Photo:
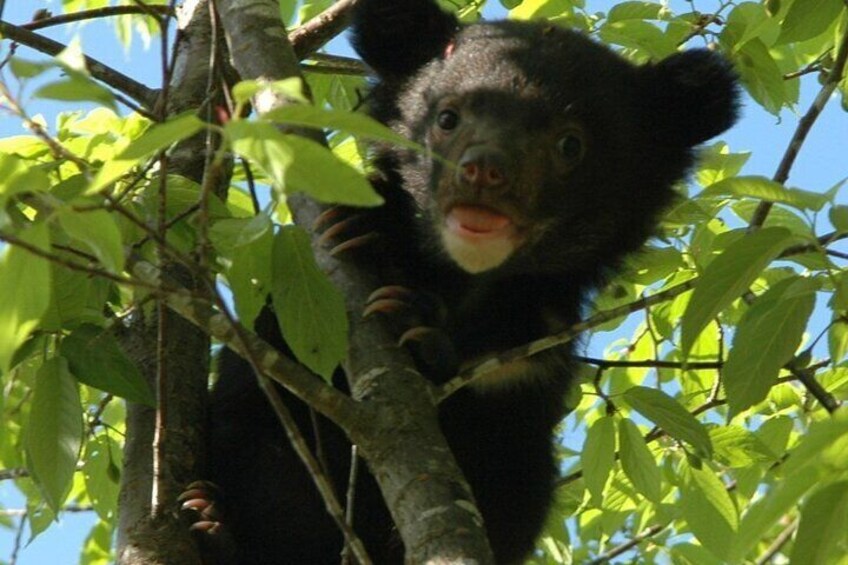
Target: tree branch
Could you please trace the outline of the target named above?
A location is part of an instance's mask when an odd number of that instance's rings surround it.
[[[808,134],[843,77],[848,56],[848,29],[846,29],[841,39],[841,43],[831,71],[809,109],[801,119],[772,180],[783,185],[788,178],[792,167]],[[750,229],[755,230],[763,225],[773,205],[771,201],[761,201],[754,213],[750,223]]]
[[[308,57],[349,26],[350,11],[359,0],[339,0],[332,6],[289,33],[289,39],[299,61]]]
[[[587,320],[582,321],[561,332],[500,353],[477,360],[469,367],[462,368],[459,375],[443,385],[438,393],[440,402],[475,379],[481,378],[508,363],[567,343],[583,332],[606,323],[612,320],[672,299],[694,287],[698,279],[694,278],[655,294],[616,308],[598,313]]]
[[[173,12],[168,6],[154,5],[148,6],[109,6],[101,8],[81,11],[38,19],[20,26],[23,29],[33,31],[48,27],[81,21],[125,15],[149,15],[154,14],[158,16],[167,17],[173,16]]]
[[[605,563],[634,548],[643,541],[652,537],[662,531],[667,526],[661,525],[652,525],[641,533],[629,540],[609,550],[591,561],[589,565],[598,565]]]
[[[92,77],[117,90],[126,94],[146,108],[153,108],[158,95],[158,91],[151,89],[91,57],[85,56],[86,65]],[[67,47],[63,44],[23,28],[0,20],[0,35],[49,55],[57,55]]]

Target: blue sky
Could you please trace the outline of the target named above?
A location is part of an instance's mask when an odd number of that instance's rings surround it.
[[[825,191],[848,175],[848,114],[841,110],[838,100],[834,99],[828,105],[806,141],[789,179],[789,185],[814,191]],[[780,120],[767,113],[754,103],[747,101],[740,124],[723,137],[733,151],[753,151],[743,173],[772,176],[797,125],[797,117],[785,110]],[[79,32],[84,51],[110,66],[128,73],[136,80],[153,87],[159,85],[158,53],[144,50],[138,39],[129,53],[116,41],[110,25],[103,22],[60,27],[42,32],[59,41],[66,42]],[[78,562],[79,549],[93,522],[93,515],[65,514],[60,521],[23,550],[18,559],[18,565],[69,564]],[[46,8],[61,14],[61,1],[11,0],[6,3],[3,20],[13,23],[27,22],[37,8]],[[42,101],[34,101],[25,105],[31,113],[41,113],[47,117],[47,123],[52,125],[57,111],[76,109],[67,104],[55,104]],[[10,482],[0,482],[0,504],[6,508],[20,508],[24,503]],[[0,137],[25,133],[16,118],[0,113]],[[818,90],[818,84],[814,77],[807,77],[798,111],[804,113]],[[8,530],[0,529],[0,563],[9,559],[14,537]],[[601,350],[610,336],[598,335],[590,346],[590,351]],[[588,0],[590,9],[605,11],[611,3]],[[18,56],[31,59],[38,55],[27,49],[19,47]],[[8,52],[8,42],[2,42],[0,58]],[[672,7],[685,12],[684,3],[672,2]],[[700,8],[708,11],[716,5],[704,3]],[[610,337],[620,337],[620,333]]]

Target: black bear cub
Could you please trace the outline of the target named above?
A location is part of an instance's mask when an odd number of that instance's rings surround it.
[[[738,94],[735,76],[727,62],[705,49],[678,53],[662,61],[638,67],[582,34],[547,23],[506,21],[462,25],[430,0],[360,0],[353,16],[353,45],[379,78],[369,97],[371,115],[428,149],[424,152],[382,146],[375,148],[375,186],[388,202],[381,209],[365,214],[402,276],[379,294],[371,309],[386,312],[390,301],[407,302],[411,309],[435,296],[440,307],[422,309],[409,336],[426,377],[441,381],[483,356],[514,347],[562,329],[578,320],[585,298],[655,230],[660,213],[674,199],[673,185],[684,178],[693,161],[693,147],[726,130],[736,119]],[[519,563],[531,553],[552,499],[556,474],[553,429],[565,414],[564,397],[572,377],[571,347],[564,346],[508,365],[451,396],[439,407],[442,428],[476,498],[498,563]],[[221,378],[212,395],[210,479],[221,487],[227,528],[235,542],[237,557],[223,560],[247,565],[339,563],[342,540],[243,361],[226,351],[220,361]],[[366,473],[357,488],[354,526],[377,564],[403,562],[403,549],[373,481]],[[346,492],[350,453],[347,438],[321,418],[313,421],[304,405],[284,397],[311,443],[317,444],[340,494]],[[285,348],[270,311],[257,321],[257,331],[278,347]]]

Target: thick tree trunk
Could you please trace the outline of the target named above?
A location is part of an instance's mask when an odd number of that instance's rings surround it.
[[[130,354],[142,369],[153,390],[157,389],[157,375],[165,380],[159,407],[165,407],[159,451],[158,471],[155,477],[153,450],[157,411],[152,408],[130,403],[127,409],[127,431],[120,499],[117,549],[118,561],[123,564],[197,564],[200,560],[196,546],[177,513],[177,496],[188,483],[201,477],[205,454],[204,429],[209,368],[210,344],[208,334],[171,311],[162,309],[163,318],[160,325],[156,309],[146,310],[139,308],[123,340]],[[177,42],[175,65],[167,96],[165,112],[170,115],[200,108],[208,101],[209,63],[213,37],[210,23],[209,6],[206,0],[192,0],[184,3],[178,17],[181,40]],[[180,175],[200,183],[203,178],[207,151],[205,135],[199,135],[180,144],[170,155],[167,165],[167,173]],[[198,291],[199,283],[185,267],[168,262],[167,257],[161,257],[163,272],[189,289]],[[163,347],[162,366],[157,363],[158,347]],[[155,225],[155,218],[147,218],[148,224]]]

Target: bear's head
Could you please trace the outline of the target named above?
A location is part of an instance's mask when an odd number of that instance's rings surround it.
[[[737,116],[738,88],[735,74],[725,59],[707,49],[683,51],[654,64],[636,65],[583,34],[544,22],[499,21],[462,26],[430,0],[361,0],[354,18],[353,45],[379,78],[371,97],[371,113],[401,134],[427,148],[426,152],[383,147],[382,162],[391,164],[428,219],[432,238],[453,261],[466,272],[583,273],[591,278],[640,246],[655,228],[660,212],[674,199],[673,185],[683,178],[693,163],[693,147],[730,128]]]

